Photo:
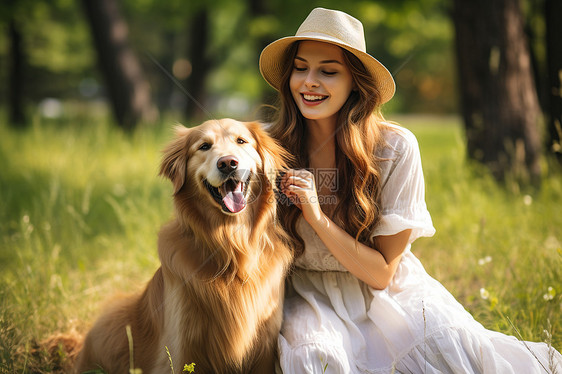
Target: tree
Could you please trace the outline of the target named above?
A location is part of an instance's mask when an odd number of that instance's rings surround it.
[[[7,24],[9,49],[7,58],[8,62],[8,82],[7,87],[9,124],[13,127],[22,127],[26,125],[26,120],[24,104],[25,70],[27,63],[27,57],[25,51],[22,30],[22,9],[31,4],[18,4],[16,0],[8,0],[0,5],[0,24],[6,22]]]
[[[16,17],[12,16],[9,22],[10,56],[9,94],[9,121],[12,126],[16,127],[25,126],[25,118],[23,104],[23,79],[24,55],[22,41],[22,37]]]
[[[467,148],[469,157],[486,165],[497,179],[501,180],[510,175],[521,181],[539,181],[541,170],[539,160],[541,152],[541,143],[538,128],[540,109],[533,79],[528,45],[523,28],[523,21],[519,0],[454,0],[453,19],[455,27],[461,106],[467,138]]]
[[[559,19],[562,12],[562,1],[558,0],[546,0],[545,5],[546,33],[547,65],[548,65],[547,104],[549,114],[548,135],[548,145],[557,156],[560,161],[562,161],[562,46],[562,24]]]
[[[206,78],[212,67],[212,63],[208,56],[207,48],[209,43],[209,22],[208,9],[203,6],[193,14],[188,31],[188,53],[191,63],[192,72],[186,81],[186,89],[195,100],[191,100],[187,103],[186,110],[186,117],[199,119],[203,118],[207,115],[204,110],[206,91]]]
[[[144,77],[140,63],[128,43],[128,31],[127,24],[121,16],[115,0],[82,0],[82,4],[88,20],[98,55],[100,67],[104,76],[109,97],[118,124],[125,129],[130,130],[134,128],[140,120],[151,121],[155,116],[155,110],[152,104],[149,85]]]

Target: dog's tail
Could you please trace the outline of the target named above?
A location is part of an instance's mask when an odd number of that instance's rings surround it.
[[[72,373],[76,359],[83,345],[84,336],[75,330],[71,330],[70,332],[60,333],[56,333],[50,336],[38,344],[38,349],[43,352],[44,358],[52,369],[52,373]]]

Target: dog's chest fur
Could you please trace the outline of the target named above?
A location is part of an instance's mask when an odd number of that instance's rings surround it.
[[[257,248],[247,248],[249,254],[259,253],[259,256],[239,256],[238,263],[245,263],[245,271],[240,272],[241,276],[233,275],[226,272],[213,279],[200,275],[205,273],[204,261],[213,262],[212,250],[202,250],[197,244],[198,250],[208,255],[195,263],[191,269],[185,269],[179,274],[176,265],[185,262],[186,251],[181,251],[167,260],[162,257],[164,283],[165,285],[163,299],[164,323],[160,346],[168,347],[174,362],[182,366],[194,362],[199,372],[213,372],[215,367],[232,367],[234,372],[248,372],[245,363],[250,362],[264,350],[272,347],[263,347],[263,341],[259,336],[270,336],[279,330],[282,318],[283,282],[279,282],[284,276],[291,257],[289,252],[285,246],[273,247],[273,242],[260,240],[261,245]],[[162,367],[170,362],[162,359]],[[183,238],[179,243],[192,240]]]

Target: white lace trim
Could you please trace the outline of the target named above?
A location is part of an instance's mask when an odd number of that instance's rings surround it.
[[[333,271],[348,272],[333,255],[332,255],[313,229],[302,218],[298,218],[297,227],[298,231],[305,242],[305,250],[303,255],[296,260],[295,265],[300,268],[308,270],[321,271]]]

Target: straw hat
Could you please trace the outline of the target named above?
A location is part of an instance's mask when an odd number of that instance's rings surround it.
[[[352,53],[359,59],[374,78],[380,91],[382,103],[389,101],[395,93],[395,85],[392,75],[380,62],[366,52],[366,45],[364,35],[363,26],[360,21],[349,15],[340,11],[321,8],[314,8],[296,32],[295,36],[285,37],[277,40],[265,47],[260,56],[259,65],[262,76],[272,87],[278,90],[281,83],[281,76],[285,68],[283,65],[284,55],[292,43],[303,40],[321,41],[337,45]]]

